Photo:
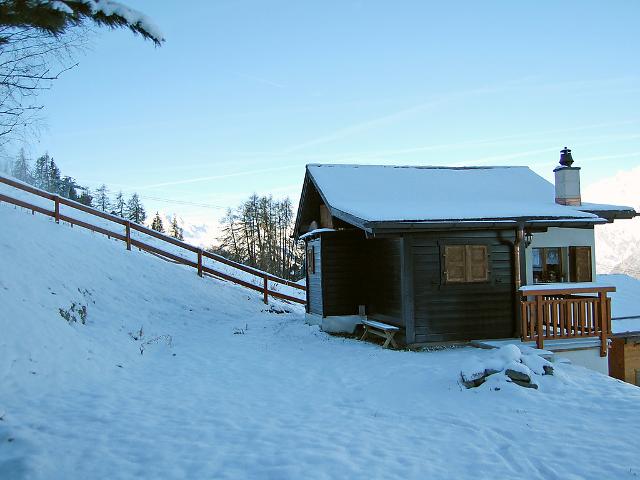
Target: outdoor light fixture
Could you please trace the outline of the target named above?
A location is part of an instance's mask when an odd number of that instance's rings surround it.
[[[532,241],[532,233],[530,232],[526,232],[524,242],[525,248],[527,248],[531,245]]]

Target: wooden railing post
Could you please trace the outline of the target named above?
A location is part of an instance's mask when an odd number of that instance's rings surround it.
[[[543,333],[543,322],[542,295],[536,295],[536,311],[537,333],[537,349],[543,349],[544,344]]]
[[[131,250],[131,228],[130,221],[127,221],[125,225],[126,236],[126,240],[127,250]]]
[[[608,345],[607,336],[609,328],[609,323],[610,321],[608,313],[607,297],[606,292],[599,292],[598,296],[599,300],[600,320],[600,330],[601,328],[600,337],[601,341],[600,352],[600,357],[606,357],[607,355]]]
[[[268,280],[266,276],[264,276],[263,279],[263,302],[266,304],[268,304]]]
[[[203,264],[202,253],[202,249],[199,249],[198,252],[198,264],[197,266],[198,274],[201,278],[203,275]]]
[[[58,195],[54,196],[55,213],[54,211],[55,222],[59,224],[60,218],[60,200]]]

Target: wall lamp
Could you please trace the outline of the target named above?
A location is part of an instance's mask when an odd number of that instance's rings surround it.
[[[525,248],[527,248],[531,245],[532,241],[532,233],[530,232],[526,232],[524,238],[524,242]]]

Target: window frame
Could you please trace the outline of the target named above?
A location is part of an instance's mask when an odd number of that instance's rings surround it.
[[[306,257],[307,263],[307,270],[308,274],[315,274],[315,246],[313,245],[307,245],[306,253],[307,255],[307,259]]]

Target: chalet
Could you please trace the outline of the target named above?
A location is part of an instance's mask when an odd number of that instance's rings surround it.
[[[637,216],[632,207],[583,203],[580,194],[580,167],[574,167],[570,149],[564,149],[555,171],[555,186],[526,167],[437,167],[318,164],[307,164],[305,177],[293,235],[306,243],[307,322],[321,325],[324,330],[353,332],[363,318],[398,327],[396,339],[407,345],[431,343],[521,338],[551,349],[595,349],[604,357],[610,328],[610,286],[595,283],[594,226]]]

